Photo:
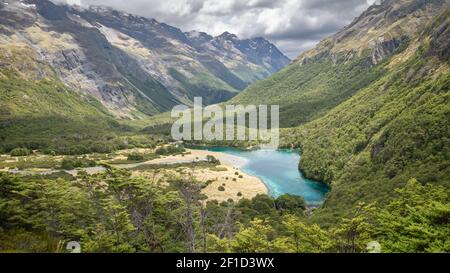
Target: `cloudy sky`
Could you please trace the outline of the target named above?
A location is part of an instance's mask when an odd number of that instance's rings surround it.
[[[56,2],[66,2],[70,4],[77,4],[82,6],[97,5],[105,5],[131,13],[153,18],[180,28],[184,31],[196,30],[206,32],[213,35],[218,35],[226,31],[237,34],[240,38],[264,37],[272,41],[287,55],[291,58],[295,58],[303,51],[312,47],[319,41],[349,23],[371,5],[376,0],[52,0]]]

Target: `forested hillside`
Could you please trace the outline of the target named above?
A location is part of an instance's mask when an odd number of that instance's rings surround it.
[[[230,101],[230,104],[255,104],[280,105],[280,122],[282,127],[286,128],[300,125],[320,117],[361,90],[369,86],[390,72],[390,67],[385,65],[392,58],[406,49],[414,47],[418,36],[431,19],[439,14],[449,2],[443,0],[423,1],[392,1],[388,0],[379,5],[372,6],[348,26],[334,35],[324,40],[313,49],[301,55],[294,62],[278,73],[253,85]]]
[[[329,220],[338,215],[345,215],[347,210],[360,201],[385,203],[395,196],[394,189],[404,186],[410,178],[415,178],[422,183],[441,184],[448,190],[450,178],[450,156],[448,135],[450,131],[450,96],[449,44],[450,38],[449,8],[448,8],[426,26],[417,38],[410,41],[410,46],[387,62],[378,67],[389,72],[320,118],[295,129],[286,131],[287,143],[294,143],[302,148],[301,168],[308,176],[330,184],[332,188],[323,210],[317,213],[317,217],[327,214]]]
[[[448,189],[450,178],[449,154],[450,110],[449,103],[450,77],[449,62],[450,48],[450,12],[448,1],[386,1],[371,7],[351,24],[333,36],[324,40],[315,48],[305,53],[284,70],[252,86],[231,101],[231,103],[281,104],[280,120],[282,127],[301,126],[283,131],[285,147],[298,146],[302,151],[300,167],[308,177],[327,183],[332,187],[323,209],[314,214],[323,223],[330,223],[344,215],[359,202],[369,202],[376,201],[384,204],[396,196],[394,189],[403,187],[412,177],[423,183],[440,184]]]

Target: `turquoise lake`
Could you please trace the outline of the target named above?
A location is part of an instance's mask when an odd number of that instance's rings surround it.
[[[196,149],[206,150],[216,152],[221,152],[240,157],[245,158],[247,162],[241,169],[248,174],[255,176],[261,179],[269,190],[269,194],[274,197],[277,197],[284,194],[289,194],[302,196],[309,205],[318,205],[322,204],[329,189],[327,185],[305,178],[303,174],[299,171],[298,167],[300,159],[300,153],[296,150],[260,150],[248,151],[225,147],[207,147],[197,148]]]

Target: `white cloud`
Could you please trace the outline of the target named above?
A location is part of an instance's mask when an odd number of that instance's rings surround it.
[[[213,35],[217,35],[227,31],[234,33],[243,38],[248,38],[261,36],[267,38],[273,42],[284,52],[292,58],[296,57],[299,53],[313,46],[319,41],[349,23],[365,9],[377,0],[53,0],[59,2],[63,1],[84,5],[104,5],[141,15],[154,18],[158,20],[180,28],[185,31],[196,30],[206,32]]]

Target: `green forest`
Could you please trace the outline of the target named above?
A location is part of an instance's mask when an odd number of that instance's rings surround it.
[[[346,218],[339,219],[335,225],[325,228],[310,219],[302,198],[285,194],[275,199],[263,195],[237,202],[205,202],[200,190],[203,184],[188,177],[171,177],[168,186],[141,179],[133,179],[127,171],[110,170],[104,174],[94,175],[80,174],[77,179],[63,175],[18,177],[5,174],[0,174],[0,211],[1,219],[0,252],[64,252],[67,241],[80,241],[84,252],[127,252],[166,253],[181,252],[186,253],[207,252],[264,253],[309,253],[328,252],[351,253],[368,252],[367,244],[375,240],[381,244],[383,252],[450,252],[448,219],[450,214],[448,190],[440,186],[423,185],[414,179],[410,180],[404,188],[395,191],[396,198],[381,208],[377,203],[360,203],[351,210]]]

